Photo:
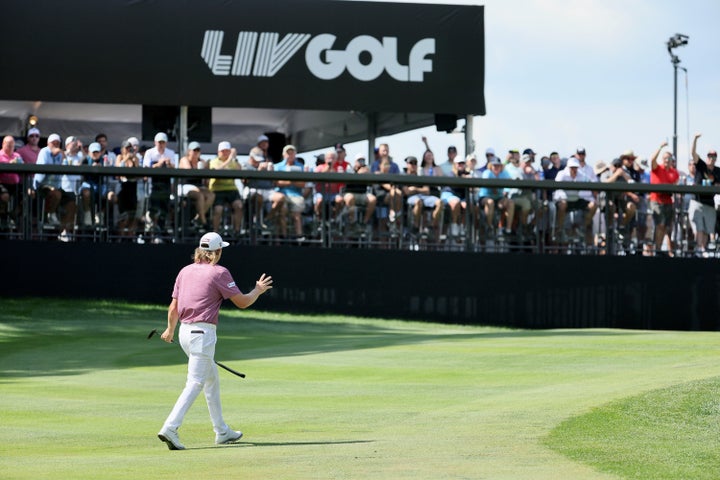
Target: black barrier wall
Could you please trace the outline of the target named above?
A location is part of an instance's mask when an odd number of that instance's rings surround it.
[[[716,260],[631,257],[599,257],[526,255],[499,255],[279,247],[230,247],[225,250],[221,263],[229,268],[242,291],[250,290],[261,272],[273,275],[276,287],[261,299],[257,308],[288,312],[314,312],[527,328],[622,328],[688,330],[720,330],[720,276]],[[166,304],[170,301],[175,276],[181,267],[191,262],[192,246],[117,244],[6,242],[0,291],[4,297],[60,297],[126,300]]]

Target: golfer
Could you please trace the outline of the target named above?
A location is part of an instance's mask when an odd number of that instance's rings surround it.
[[[220,307],[223,301],[228,298],[239,308],[246,308],[253,304],[261,294],[272,288],[272,277],[262,274],[251,293],[243,294],[237,287],[230,273],[225,267],[218,265],[224,247],[228,246],[217,233],[212,232],[204,234],[194,253],[194,263],[183,268],[176,278],[171,303],[168,309],[168,326],[161,336],[166,342],[172,342],[176,326],[180,320],[179,338],[181,346],[189,358],[187,380],[185,387],[157,436],[167,444],[170,450],[181,450],[185,448],[179,441],[178,430],[186,413],[203,389],[215,434],[215,444],[225,444],[240,440],[242,432],[233,430],[224,422],[221,406],[218,371],[214,359],[216,339],[216,329]]]

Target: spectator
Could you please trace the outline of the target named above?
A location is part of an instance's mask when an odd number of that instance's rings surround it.
[[[461,214],[468,208],[467,197],[467,189],[464,187],[444,187],[441,192],[441,198],[443,205],[447,205],[450,209],[451,219],[449,234],[452,237],[463,237],[465,234],[465,216]],[[454,156],[454,160],[453,168],[449,176],[461,178],[470,176],[470,172],[466,171],[466,161],[462,158]]]
[[[297,240],[303,240],[302,229],[302,214],[305,208],[305,199],[303,195],[303,190],[305,186],[305,181],[279,180],[277,183],[277,190],[281,193],[285,195],[287,207],[293,221],[294,233]],[[283,160],[275,166],[275,170],[288,172],[299,171],[303,171],[302,167],[297,162],[297,151],[294,145],[288,144],[283,147]],[[288,233],[285,231],[280,234],[284,236]],[[326,160],[328,155],[326,152]]]
[[[274,162],[275,159],[269,155],[269,138],[266,134],[262,134],[257,138],[256,145],[263,153],[264,158],[268,159],[268,161]]]
[[[137,212],[137,181],[135,177],[119,176],[120,189],[117,195],[118,206],[119,210],[118,227],[121,237],[134,238],[137,224],[136,214]],[[122,143],[120,155],[116,157],[116,166],[120,167],[135,168],[139,167],[139,160],[135,153],[134,146],[127,140]]]
[[[95,142],[99,143],[102,149],[101,154],[104,166],[116,166],[116,154],[108,148],[108,139],[107,135],[103,133],[98,133],[95,138]],[[116,201],[114,196],[119,190],[119,181],[113,176],[108,176],[104,178],[107,183],[109,192],[113,192],[113,201]]]
[[[673,195],[670,193],[650,192],[650,208],[653,216],[655,232],[654,233],[655,255],[669,255],[662,251],[662,243],[666,236],[672,232],[672,227],[674,214],[673,201]],[[664,141],[651,157],[651,169],[650,184],[676,184],[679,178],[678,172],[672,165],[673,155],[668,151],[663,152],[662,163],[658,164],[657,159],[660,153],[667,145],[667,141]],[[668,244],[667,252],[672,252],[672,247]]]
[[[14,229],[17,216],[21,204],[20,197],[21,192],[20,175],[16,173],[0,173],[0,230],[10,230]],[[13,164],[24,163],[20,154],[14,151],[15,143],[14,137],[10,136],[4,136],[2,143],[2,150],[0,150],[0,164]]]
[[[525,164],[529,164],[530,166],[534,168],[534,166],[536,154],[532,149],[533,148],[526,148],[522,153],[521,159],[521,163]],[[524,157],[527,156],[527,158]]]
[[[515,205],[514,211],[520,213],[517,216],[519,224],[517,231],[518,243],[524,242],[525,229],[527,224],[528,217],[533,206],[532,191],[527,189],[509,188],[507,190],[509,198]],[[524,153],[522,157],[522,166],[518,155],[512,154],[508,155],[509,163],[505,166],[505,170],[512,179],[521,180],[526,179],[525,168],[528,167],[532,172],[532,165],[531,167],[532,158],[530,154]],[[525,150],[532,152],[531,148]],[[512,225],[507,226],[512,230]]]
[[[432,226],[433,230],[437,231],[442,207],[442,202],[438,194],[437,188],[424,185],[411,185],[403,187],[403,192],[407,200],[407,205],[411,208],[413,220],[412,229],[415,234],[419,233],[419,229],[421,225],[422,215],[425,209],[432,209]],[[405,159],[407,166],[407,175],[413,175],[418,176],[418,162],[416,157],[410,156]],[[424,230],[422,234],[428,234]]]
[[[486,158],[485,164],[477,169],[478,178],[481,178],[483,173],[490,167],[490,163],[495,156],[495,150],[491,147],[486,149],[485,154],[485,160]]]
[[[440,167],[444,175],[449,176],[453,176],[456,169],[455,166],[455,161],[457,157],[457,148],[454,146],[449,146],[447,150],[447,156],[448,158],[446,162],[440,165]]]
[[[78,166],[84,163],[85,156],[82,149],[82,143],[76,136],[68,136],[65,141],[65,154],[63,164],[68,165]],[[62,180],[63,190],[72,192],[77,195],[81,191],[82,175],[63,175]],[[90,211],[84,209],[82,221],[83,226],[88,226],[92,225],[92,215]]]
[[[81,208],[85,217],[85,211],[90,213],[92,218],[93,206],[94,205],[99,209],[104,205],[102,199],[106,193],[106,184],[102,180],[100,175],[85,175],[80,187],[80,194]],[[83,164],[98,167],[103,167],[103,160],[101,156],[101,147],[99,143],[93,142],[88,147],[88,154],[84,159]],[[91,224],[94,219],[96,223],[101,223],[99,216],[91,219]]]
[[[233,232],[236,237],[242,235],[243,204],[242,199],[234,178],[211,178],[209,182],[209,190],[214,194],[213,213],[213,231],[217,232],[220,231],[220,225],[224,212],[226,206],[231,209],[231,220]],[[235,151],[229,141],[221,141],[218,145],[218,156],[210,161],[209,165],[209,169],[238,171],[242,168],[237,160]]]
[[[146,177],[136,178],[137,194],[137,210],[135,216],[139,223],[147,210],[146,205],[146,201],[149,200],[149,193],[148,191],[149,187],[148,182]],[[142,165],[142,161],[145,151],[141,152],[140,142],[137,137],[130,137],[126,140],[131,144],[134,154],[137,156],[139,164]]]
[[[508,190],[501,187],[497,188],[481,187],[479,193],[479,206],[483,209],[488,227],[490,232],[494,232],[497,225],[494,220],[496,208],[504,214],[504,216],[499,223],[504,223],[505,227],[505,233],[509,235],[511,232],[511,226],[514,220],[514,203],[508,199]],[[482,175],[482,179],[511,179],[510,175],[505,171],[501,160],[495,156],[489,163],[489,168]],[[498,232],[501,237],[503,233],[501,227]]]
[[[566,212],[577,210],[584,212],[584,221],[583,225],[585,241],[587,245],[592,245],[593,241],[592,222],[593,217],[597,208],[594,197],[590,191],[584,190],[579,191],[571,190],[555,190],[554,197],[557,208],[557,223],[556,228],[559,232],[559,239],[560,243],[567,243],[567,235],[565,231],[565,224]],[[568,159],[566,168],[560,171],[554,180],[560,182],[590,182],[591,180],[584,173],[580,171],[580,161],[576,158],[572,157]]]
[[[618,229],[622,237],[626,232],[629,225],[634,218],[639,200],[638,196],[632,192],[625,192],[613,195],[616,200],[609,202],[609,206],[614,209],[617,205],[619,215],[623,215],[619,219]],[[630,174],[623,166],[623,159],[617,158],[612,161],[610,170],[601,175],[601,181],[605,183],[612,183],[617,182],[630,183],[634,182]]]
[[[24,164],[36,164],[38,155],[40,150],[39,144],[40,136],[40,131],[36,128],[30,128],[27,133],[26,142],[24,146],[17,150],[17,152],[21,157]]]
[[[34,179],[34,187],[45,201],[45,208],[46,222],[50,225],[63,228],[57,239],[64,242],[70,241],[73,228],[76,209],[76,202],[75,193],[62,189],[62,178],[55,174],[47,174],[36,173]],[[39,151],[37,161],[37,165],[59,165],[63,164],[65,156],[61,146],[61,137],[53,132],[48,138],[48,145]],[[62,222],[58,218],[58,207],[63,209]]]
[[[435,162],[433,151],[426,149],[422,157],[422,161],[419,167],[418,172],[419,175],[428,176],[442,176],[443,174],[442,169],[438,168]]]
[[[208,226],[207,215],[208,210],[214,203],[215,195],[205,184],[204,178],[190,178],[182,178],[180,188],[179,196],[185,196],[193,201],[195,208],[195,215],[192,222],[195,227],[199,230],[203,230]],[[193,169],[197,170],[206,168],[205,162],[200,158],[201,150],[201,145],[197,142],[190,142],[186,155],[181,158],[179,164],[179,169]]]
[[[272,180],[251,179],[246,181],[247,192],[246,198],[250,203],[251,212],[255,225],[262,231],[266,231],[269,227],[263,222],[261,213],[264,211],[264,206],[265,202],[270,202],[271,206],[268,216],[266,218],[267,222],[272,222],[277,223],[285,206],[285,197],[282,193],[275,191],[274,184]],[[242,169],[246,170],[261,171],[273,171],[273,163],[266,158],[260,147],[255,147],[250,150],[247,163],[242,165]]]
[[[697,194],[697,200],[691,200],[690,205],[689,214],[693,230],[696,240],[696,251],[699,256],[706,256],[706,250],[710,235],[715,232],[716,216],[713,193]],[[697,141],[701,134],[697,133],[694,137],[692,147],[692,162],[696,170],[695,177],[695,185],[702,186],[710,186],[720,184],[720,167],[716,167],[717,153],[715,150],[710,150],[705,161],[701,161],[701,159],[697,153]]]
[[[597,176],[595,174],[593,167],[588,164],[586,160],[587,157],[585,147],[580,146],[576,148],[575,158],[577,158],[580,165],[579,170],[586,177],[592,182],[596,181]]]
[[[315,182],[316,191],[314,197],[314,206],[315,218],[320,222],[324,217],[323,210],[327,204],[332,210],[331,221],[335,221],[338,217],[339,212],[342,210],[344,201],[341,192],[345,185],[337,182]],[[325,173],[332,172],[339,173],[352,172],[352,168],[350,164],[344,160],[344,150],[342,145],[338,144],[335,149],[329,150],[324,154],[325,163],[315,167],[314,172],[319,173]],[[341,160],[339,152],[343,152]]]
[[[398,212],[402,212],[402,204],[403,198],[401,189],[389,182],[377,184],[375,187],[375,195],[377,199],[377,204],[386,206],[388,210],[387,217],[388,228],[391,236],[397,236],[399,232],[399,228],[397,222]],[[389,156],[383,155],[380,161],[380,169],[374,173],[387,175],[392,174],[392,167],[393,163]],[[385,216],[380,217],[384,220]]]
[[[171,185],[172,182],[170,177],[151,177],[149,188],[149,223],[154,225],[160,227],[160,223],[164,223],[166,227],[171,224],[173,215],[170,215],[171,211],[171,196],[172,192]],[[177,168],[175,152],[167,147],[168,137],[164,132],[160,132],[155,135],[154,140],[155,146],[146,151],[143,160],[143,167],[148,168]],[[162,241],[157,237],[153,240],[157,243]]]
[[[345,186],[345,192],[343,198],[345,204],[348,212],[348,217],[350,225],[350,229],[361,235],[366,235],[372,226],[371,222],[377,203],[377,198],[370,191],[369,185],[360,183],[350,183]],[[369,174],[370,171],[362,154],[358,154],[355,159],[355,163],[353,167],[353,171],[358,174]],[[362,220],[358,220],[357,215],[357,207],[364,207],[364,214]]]
[[[390,155],[389,145],[386,143],[381,143],[377,148],[376,159],[371,166],[371,173],[377,173],[380,168],[380,163],[383,158],[388,158],[390,165],[389,173],[395,174],[399,174],[400,172],[399,166],[393,161]]]

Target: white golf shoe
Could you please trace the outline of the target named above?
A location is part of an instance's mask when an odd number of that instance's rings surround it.
[[[184,450],[185,446],[180,442],[177,432],[167,428],[163,428],[158,434],[158,438],[162,441],[165,442],[170,450]]]
[[[240,439],[243,435],[243,433],[239,431],[235,431],[230,429],[223,434],[216,434],[215,443],[219,445],[232,443]]]

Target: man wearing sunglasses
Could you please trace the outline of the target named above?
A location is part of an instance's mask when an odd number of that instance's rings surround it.
[[[36,128],[30,128],[27,134],[26,144],[17,151],[25,164],[36,164],[38,155],[40,150],[39,144],[40,136],[40,131]]]

